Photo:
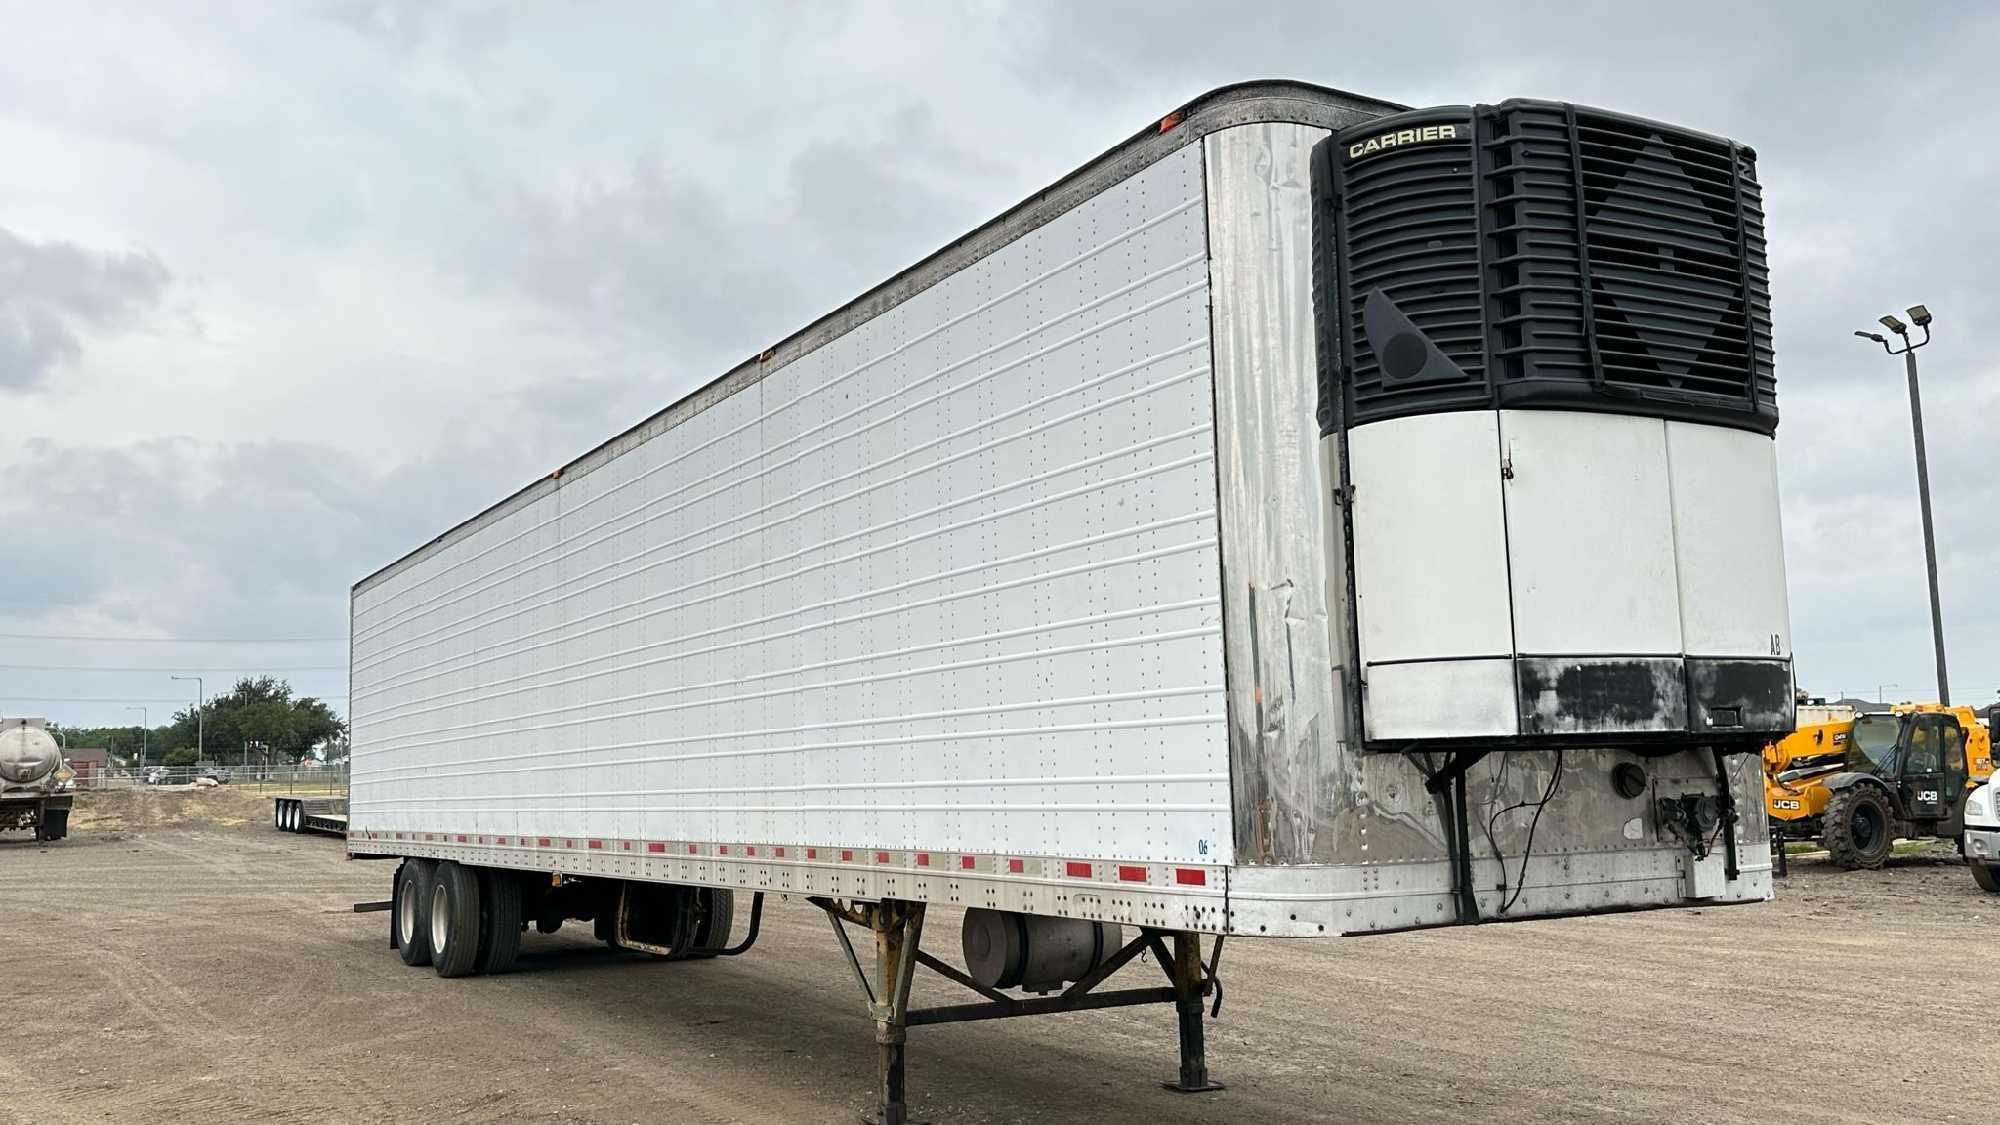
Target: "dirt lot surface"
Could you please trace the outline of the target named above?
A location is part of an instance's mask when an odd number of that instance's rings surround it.
[[[0,1007],[9,1046],[0,1053],[0,1121],[12,1125],[90,1122],[346,1122],[767,1123],[852,1121],[867,1104],[875,1074],[872,1030],[822,915],[800,902],[773,902],[758,949],[739,959],[677,964],[642,961],[588,941],[587,926],[526,940],[522,972],[453,982],[402,965],[386,945],[386,914],[351,914],[351,902],[387,897],[390,864],[344,861],[338,840],[273,832],[264,800],[240,794],[141,795],[77,821],[92,826],[53,846],[0,837]],[[1226,1006],[1208,1034],[1211,1068],[1229,1090],[1190,1098],[1159,1089],[1175,1064],[1172,1013],[1150,1008],[914,1030],[909,1072],[916,1109],[936,1122],[1870,1122],[1990,1120],[2000,1089],[1989,959],[2000,911],[1945,848],[1856,875],[1797,861],[1775,904],[1572,920],[1341,941],[1232,943],[1225,958]],[[957,917],[939,911],[930,932],[955,945]],[[936,979],[921,983],[919,1001],[959,998]]]

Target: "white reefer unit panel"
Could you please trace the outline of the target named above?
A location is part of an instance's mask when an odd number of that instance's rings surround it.
[[[1489,402],[1362,417],[1341,336],[1356,256],[1340,248],[1342,129],[1392,108],[1309,86],[1259,83],[1202,98],[937,255],[357,585],[353,603],[351,850],[574,875],[865,899],[911,899],[1205,932],[1307,936],[1685,902],[1689,809],[1720,799],[1734,809],[1723,901],[1760,900],[1770,888],[1755,769],[1682,745],[1630,748],[1520,727],[1521,606],[1566,613],[1559,589],[1522,571],[1543,564],[1556,584],[1639,560],[1653,569],[1592,592],[1657,622],[1687,619],[1723,555],[1670,542],[1760,511],[1681,507],[1665,493],[1618,553],[1579,563],[1545,541],[1528,550],[1511,531],[1506,438],[1574,423],[1591,441],[1537,445],[1536,458],[1621,497],[1682,479],[1667,459],[1632,467],[1612,411],[1523,420]],[[1535,498],[1546,533],[1589,547],[1559,487]],[[1574,647],[1597,622],[1574,613],[1551,642]],[[1754,460],[1753,447],[1720,440],[1700,456]],[[1506,754],[1458,753],[1506,729]],[[1667,527],[1666,562],[1638,541]],[[1695,585],[1661,584],[1684,558]]]

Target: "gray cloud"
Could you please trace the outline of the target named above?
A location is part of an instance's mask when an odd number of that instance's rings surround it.
[[[1666,10],[1529,2],[1499,21],[1467,19],[1462,5],[1412,0],[1386,12],[1299,1],[1229,11],[1194,3],[842,5],[396,3],[338,0],[311,11],[238,4],[193,22],[163,11],[46,6],[0,43],[0,131],[39,175],[7,183],[8,222],[37,231],[127,231],[151,253],[111,254],[0,233],[0,392],[62,379],[63,395],[12,395],[16,429],[49,438],[0,493],[0,519],[48,531],[0,561],[0,617],[23,631],[337,633],[352,580],[889,276],[1203,90],[1252,77],[1293,77],[1413,104],[1551,96],[1657,116],[1739,138],[1758,148],[1770,217],[1783,420],[1778,443],[1801,682],[1824,692],[1901,680],[1916,695],[1929,676],[1928,618],[1901,368],[1848,333],[1917,299],[1939,313],[1939,339],[1922,353],[1948,624],[1961,696],[2000,688],[2000,490],[1991,420],[2000,410],[2000,297],[1989,279],[2000,223],[1986,196],[2000,169],[1983,114],[2000,13],[1980,5],[1930,5],[1888,19],[1859,1],[1753,5],[1686,0]],[[206,331],[149,338],[146,353],[92,343],[155,317],[169,280],[160,259],[174,263],[173,305]],[[37,656],[0,643],[0,659]]]
[[[656,154],[640,157],[618,178],[586,181],[563,193],[479,184],[473,193],[482,217],[475,235],[454,254],[454,271],[472,287],[503,288],[528,296],[564,322],[616,333],[629,345],[663,349],[683,373],[711,377],[911,262],[913,246],[931,249],[963,231],[964,209],[949,193],[953,183],[994,174],[1002,165],[952,140],[923,105],[907,105],[886,114],[863,140],[813,140],[792,156],[763,208],[752,210],[694,175],[687,155],[672,163]]]
[[[403,54],[434,44],[459,52],[479,53],[503,44],[509,33],[508,5],[482,0],[441,0],[420,4],[401,3],[396,0],[329,0],[317,9],[323,17],[367,39]]]
[[[352,583],[522,483],[531,472],[520,449],[442,441],[409,463],[377,469],[351,453],[313,443],[277,440],[224,444],[173,438],[113,446],[26,442],[0,468],[12,484],[0,494],[0,520],[14,531],[0,560],[0,631],[62,635],[239,638],[341,637],[346,630],[346,591]],[[120,647],[71,641],[8,642],[8,661],[65,666],[103,664],[272,667],[342,664],[346,651],[341,643],[212,645],[170,643]],[[17,671],[0,688],[0,711],[21,712],[29,695],[154,698],[171,685],[158,673],[65,673]],[[316,672],[291,676],[302,691],[333,697],[346,690],[344,673]],[[130,719],[112,706],[103,721]]]
[[[99,253],[66,241],[34,242],[0,226],[0,389],[22,390],[42,386],[57,368],[81,359],[84,333],[112,333],[132,326],[142,314],[156,306],[170,279],[167,269],[156,257],[146,252]]]

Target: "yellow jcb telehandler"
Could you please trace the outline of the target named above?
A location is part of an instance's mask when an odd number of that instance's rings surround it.
[[[1962,830],[1965,796],[1994,773],[1990,730],[1969,707],[1944,708],[1934,704],[1904,704],[1887,713],[1809,715],[1794,733],[1765,749],[1766,800],[1776,845],[1788,840],[1820,840],[1834,862],[1848,869],[1879,868],[1889,856],[1894,839],[1932,836],[1957,838]]]

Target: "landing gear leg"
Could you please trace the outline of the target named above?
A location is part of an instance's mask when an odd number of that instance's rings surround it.
[[[1181,931],[1174,934],[1173,958],[1169,973],[1174,991],[1178,1025],[1180,1062],[1178,1080],[1162,1083],[1166,1089],[1183,1093],[1196,1093],[1223,1090],[1225,1085],[1210,1079],[1206,1065],[1203,1003],[1205,974],[1200,955],[1199,936],[1191,932]],[[1217,955],[1219,959],[1221,938],[1217,938]]]
[[[909,1117],[906,1093],[906,1050],[911,983],[919,955],[925,909],[924,903],[896,900],[842,905],[826,899],[813,899],[814,904],[826,910],[856,978],[868,998],[870,1012],[875,1021],[879,1063],[878,1107],[875,1113],[862,1119],[870,1125],[926,1125]],[[872,983],[847,933],[844,922],[851,922],[872,931],[877,945]]]

